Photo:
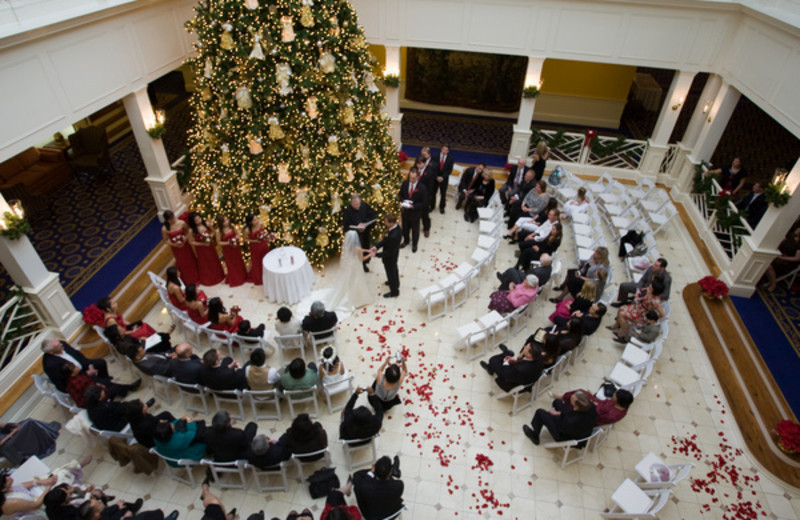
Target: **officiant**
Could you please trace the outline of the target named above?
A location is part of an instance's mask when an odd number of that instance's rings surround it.
[[[375,224],[377,217],[375,212],[367,203],[363,201],[358,193],[351,194],[351,204],[343,210],[343,224],[345,233],[352,229],[358,232],[361,248],[365,250],[370,249],[371,244],[370,233]],[[364,271],[369,272],[368,264],[371,258],[367,257],[362,264]]]

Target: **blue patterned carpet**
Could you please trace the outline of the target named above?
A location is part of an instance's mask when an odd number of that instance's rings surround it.
[[[405,110],[403,114],[402,125],[402,142],[408,145],[423,146],[427,145],[438,149],[442,143],[449,143],[452,149],[501,155],[506,156],[510,148],[515,120],[505,119],[444,114],[421,111]]]

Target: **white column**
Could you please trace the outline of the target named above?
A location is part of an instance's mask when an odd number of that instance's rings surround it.
[[[721,76],[714,74],[710,74],[704,87],[681,142],[686,148],[691,149],[695,146],[696,142],[701,130],[708,122],[709,113],[713,105],[722,84],[722,80]]]
[[[147,128],[155,122],[155,116],[147,94],[147,89],[144,87],[123,97],[123,103],[148,175],[145,179],[148,183],[153,194],[159,214],[166,210],[171,210],[178,214],[186,210],[177,180],[176,172],[172,170],[161,139],[152,139],[147,132]]]
[[[669,140],[682,109],[696,72],[679,71],[674,77],[662,107],[651,138],[648,143],[648,149],[643,160],[640,170],[643,175],[653,177],[658,174],[662,162],[668,150]]]
[[[532,133],[530,129],[535,107],[536,98],[526,98],[521,96],[520,106],[517,123],[514,127],[511,146],[508,156],[508,162],[516,162],[516,157],[527,157],[530,145],[530,140]],[[545,58],[529,57],[524,86],[537,85],[541,85],[541,72]]]
[[[22,287],[47,324],[60,330],[64,337],[68,338],[78,331],[81,324],[81,315],[75,308],[60,283],[58,274],[48,271],[27,236],[23,236],[15,241],[5,237],[0,237],[0,261],[16,284]],[[0,195],[0,216],[9,210],[9,206]]]
[[[385,90],[386,102],[386,110],[390,118],[390,134],[399,150],[402,145],[401,139],[402,117],[399,106],[400,96],[400,85],[396,88],[387,86]],[[384,74],[393,74],[400,78],[401,52],[401,47],[386,46],[386,66]]]
[[[780,254],[777,248],[795,221],[797,216],[800,212],[800,190],[797,189],[800,184],[800,159],[795,164],[787,179],[786,183],[789,190],[793,195],[787,204],[780,208],[770,205],[753,234],[743,238],[741,247],[737,252],[730,265],[722,274],[722,279],[731,287],[731,294],[749,298],[755,290],[756,285],[774,258]]]

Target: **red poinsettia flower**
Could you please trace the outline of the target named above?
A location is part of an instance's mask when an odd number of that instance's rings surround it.
[[[800,424],[794,421],[788,420],[782,420],[777,425],[775,429],[776,432],[780,438],[780,441],[784,448],[796,451],[800,451]]]
[[[709,275],[698,281],[698,284],[703,292],[707,293],[716,298],[720,298],[729,294],[729,287],[722,281],[714,277]]]

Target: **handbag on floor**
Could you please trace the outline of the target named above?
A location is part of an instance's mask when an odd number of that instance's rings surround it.
[[[309,491],[312,498],[318,498],[327,496],[330,491],[340,487],[340,482],[335,472],[335,468],[323,468],[315,472],[307,478],[309,485]]]

